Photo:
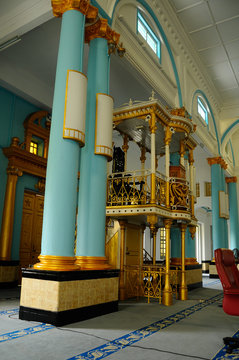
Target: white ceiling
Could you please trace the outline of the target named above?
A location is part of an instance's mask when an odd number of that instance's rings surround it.
[[[216,88],[221,97],[221,105],[227,109],[233,107],[239,110],[239,0],[168,0],[176,14],[198,55],[204,65]],[[50,4],[50,0],[0,0],[0,43],[16,35],[21,35],[22,41],[0,52],[0,81],[4,64],[20,69],[16,75],[20,78],[20,72],[30,72],[33,77],[38,79],[53,91],[60,26],[60,19],[53,18]],[[120,77],[127,79],[128,73],[134,74],[137,79],[137,73],[133,68],[127,69],[124,77],[124,70],[122,66]],[[112,69],[116,60],[112,56]],[[141,95],[137,93],[137,97],[143,97],[144,90]],[[112,89],[115,97],[116,90]],[[38,14],[38,18],[34,18],[35,14]],[[129,92],[124,93],[124,98]],[[125,61],[123,65],[127,67]]]
[[[179,20],[183,26],[185,31],[189,37],[200,58],[205,66],[216,88],[221,96],[223,107],[239,106],[239,0],[169,0]]]

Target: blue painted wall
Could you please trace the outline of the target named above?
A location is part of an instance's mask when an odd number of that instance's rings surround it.
[[[24,141],[24,130],[23,123],[26,117],[30,114],[37,111],[43,110],[1,87],[0,88],[0,164],[0,219],[2,219],[2,215],[4,203],[4,200],[7,177],[6,171],[8,163],[8,159],[3,155],[2,148],[10,146],[12,137],[17,137],[20,139],[20,143]],[[19,249],[21,225],[24,190],[25,188],[34,190],[34,185],[38,179],[24,174],[20,179],[19,177],[16,192],[16,201],[13,236],[12,257],[13,260],[19,260]]]

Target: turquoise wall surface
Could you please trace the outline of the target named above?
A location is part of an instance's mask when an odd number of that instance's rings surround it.
[[[1,87],[0,88],[0,106],[1,110],[0,115],[0,219],[2,219],[2,215],[4,203],[4,200],[7,177],[6,171],[8,163],[8,159],[3,155],[2,148],[10,146],[12,137],[18,137],[21,144],[24,140],[24,128],[23,123],[27,116],[32,113],[41,110],[43,110],[28,102],[11,92]],[[23,197],[24,195],[24,189],[29,189],[34,190],[34,184],[37,183],[38,179],[28,175],[24,175],[18,179],[16,191],[16,204],[14,222],[12,257],[13,260],[19,260],[19,249],[21,225]]]

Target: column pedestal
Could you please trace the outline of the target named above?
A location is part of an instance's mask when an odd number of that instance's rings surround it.
[[[118,282],[119,270],[61,271],[46,271],[31,269],[26,269],[22,271],[22,287],[20,305],[19,318],[24,320],[37,321],[60,326],[84,320],[118,310]]]

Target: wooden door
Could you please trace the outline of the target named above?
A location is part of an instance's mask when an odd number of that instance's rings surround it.
[[[20,268],[24,267],[28,267],[38,262],[38,256],[40,255],[41,247],[42,224],[43,218],[44,196],[36,194],[29,192],[25,192],[24,195],[23,209],[22,220],[21,235],[20,252]]]
[[[131,265],[140,265],[140,248],[141,240],[140,242],[141,236],[141,229],[140,227],[128,224],[127,226],[126,239],[126,266]]]

